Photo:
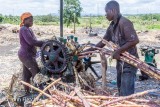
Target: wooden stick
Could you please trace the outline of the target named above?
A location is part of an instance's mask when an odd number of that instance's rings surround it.
[[[149,93],[149,92],[153,92],[158,90],[149,90],[147,91],[146,91],[134,94],[128,96],[122,97],[119,98],[110,102],[106,102],[99,106],[100,107],[111,105],[111,104],[119,102],[125,100],[131,99],[137,97],[142,96]]]
[[[53,82],[44,89],[43,92],[47,91],[47,90],[53,86],[55,84],[61,80],[61,78],[57,79],[57,80]],[[41,93],[33,100],[32,105],[34,103],[41,97],[42,93]]]
[[[20,81],[21,83],[37,91],[43,94],[49,98],[52,99],[52,96],[48,94],[37,88],[31,85],[30,84],[23,81]]]

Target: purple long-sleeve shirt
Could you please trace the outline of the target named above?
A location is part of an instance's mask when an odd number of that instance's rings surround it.
[[[36,54],[36,46],[39,47],[41,47],[43,43],[42,41],[38,41],[35,36],[32,30],[29,28],[25,26],[22,26],[20,29],[19,35],[20,41],[20,45],[21,45],[19,50],[18,53],[19,58],[25,58],[23,59],[34,57]]]

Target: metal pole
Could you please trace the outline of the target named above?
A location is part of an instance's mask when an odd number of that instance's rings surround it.
[[[76,14],[74,12],[74,35],[75,33],[75,22],[76,24],[75,20]]]
[[[92,31],[91,23],[92,25],[91,20],[91,13],[90,15],[90,34]]]
[[[60,36],[63,37],[63,0],[60,0]]]

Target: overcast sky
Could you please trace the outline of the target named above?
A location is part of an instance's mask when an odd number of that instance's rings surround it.
[[[34,15],[43,15],[47,14],[52,13],[58,14],[59,6],[59,0],[0,0],[0,13],[4,15],[4,14],[7,15],[11,14],[14,15],[20,15],[24,12],[28,11],[32,13]],[[122,14],[132,14],[149,13],[160,13],[160,0],[116,0],[120,3],[121,11]],[[103,15],[105,14],[104,9],[105,4],[111,0],[80,0],[83,10],[82,14],[93,14],[98,15],[96,14]]]

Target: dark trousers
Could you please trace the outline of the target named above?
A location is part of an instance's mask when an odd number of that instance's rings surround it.
[[[117,71],[117,84],[119,95],[120,96],[127,96],[133,94],[135,89],[135,83],[137,68],[136,68],[133,66],[129,64],[125,63],[121,61],[117,61],[117,67],[116,65]]]
[[[34,78],[35,76],[39,71],[39,69],[36,61],[35,58],[31,57],[30,58],[20,57],[19,55],[19,58],[23,65],[23,81],[28,82],[26,83],[30,83],[30,79],[31,77]],[[26,91],[29,91],[29,87],[25,86],[24,87]]]

